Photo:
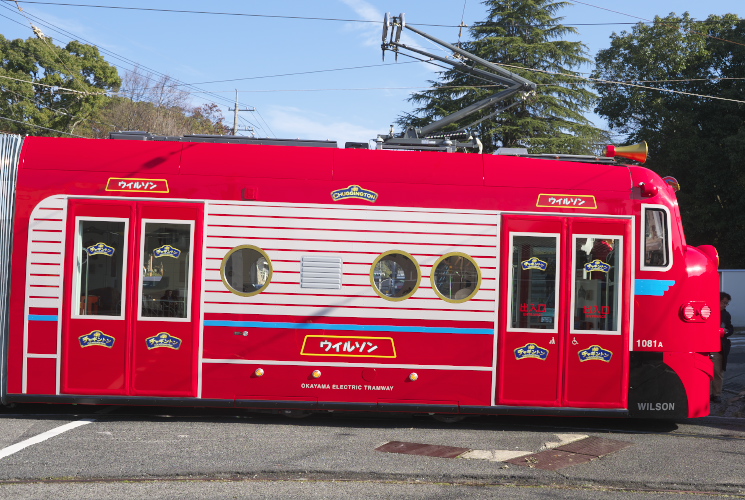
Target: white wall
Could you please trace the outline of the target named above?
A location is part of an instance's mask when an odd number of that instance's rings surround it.
[[[727,308],[732,317],[732,322],[735,327],[745,327],[745,269],[739,269],[735,270],[720,270],[720,290],[729,293],[732,297],[731,303]]]

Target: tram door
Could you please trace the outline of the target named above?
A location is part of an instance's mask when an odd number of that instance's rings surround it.
[[[196,396],[199,310],[199,264],[201,257],[201,226],[202,206],[191,204],[96,200],[71,200],[68,214],[63,330],[62,393],[74,394],[127,395],[170,397]]]
[[[595,408],[625,408],[627,404],[628,378],[630,268],[630,220],[617,219],[525,216],[504,215],[501,236],[501,268],[498,330],[497,381],[496,404],[527,406]]]

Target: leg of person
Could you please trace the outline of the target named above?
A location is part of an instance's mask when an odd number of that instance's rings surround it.
[[[714,363],[714,376],[711,383],[711,400],[717,403],[720,398],[723,386],[723,372],[722,368],[723,360],[723,356],[721,352],[712,353],[712,360]]]

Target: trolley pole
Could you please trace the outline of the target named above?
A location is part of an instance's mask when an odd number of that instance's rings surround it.
[[[229,111],[234,111],[234,121],[232,131],[232,135],[237,135],[238,129],[238,121],[239,111],[255,111],[255,108],[239,109],[238,100],[238,91],[236,88],[235,108],[229,108]]]

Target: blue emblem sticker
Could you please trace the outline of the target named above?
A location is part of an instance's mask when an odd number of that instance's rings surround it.
[[[94,330],[88,334],[80,336],[79,340],[81,347],[98,346],[112,348],[115,342],[115,338],[111,336],[105,334],[99,330]]]
[[[148,337],[146,340],[148,349],[152,349],[160,347],[165,347],[177,350],[180,348],[182,341],[180,338],[173,336],[166,332],[161,332],[156,335],[152,337]]]
[[[593,345],[588,348],[580,351],[578,353],[581,362],[592,360],[598,360],[608,362],[610,362],[613,354],[611,351],[604,349],[598,345]]]
[[[598,259],[594,259],[594,260],[584,265],[584,270],[588,272],[598,271],[606,273],[610,271],[611,267],[610,265]]]
[[[100,242],[86,248],[86,251],[89,256],[98,255],[103,255],[111,257],[114,254],[115,250],[114,248],[102,242]]]
[[[153,250],[153,254],[155,258],[166,257],[179,258],[181,251],[178,249],[167,244],[165,244]]]
[[[378,194],[372,191],[361,188],[359,185],[350,185],[349,187],[337,190],[331,192],[332,199],[335,201],[347,199],[355,199],[353,198],[362,199],[374,203],[378,199]]]
[[[521,266],[523,270],[531,270],[531,269],[535,270],[546,271],[548,264],[544,261],[541,260],[536,257],[532,257],[528,259],[521,262]]]
[[[540,347],[533,343],[529,343],[524,346],[514,350],[515,356],[518,360],[529,358],[533,358],[542,360],[546,360],[549,354],[549,350]]]

